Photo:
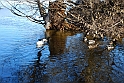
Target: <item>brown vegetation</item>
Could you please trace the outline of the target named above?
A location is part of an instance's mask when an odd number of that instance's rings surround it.
[[[57,0],[53,2],[49,2],[48,1],[49,5],[47,8],[43,3],[47,1],[43,0],[43,1],[38,0],[34,0],[30,1],[31,0],[17,1],[15,3],[13,3],[17,5],[14,5],[10,2],[7,0],[9,6],[10,5],[11,7],[12,8],[8,7],[8,8],[11,12],[19,16],[25,17],[32,21],[33,22],[41,24],[46,26],[46,30],[47,29],[64,30],[83,31],[87,34],[84,36],[90,35],[94,37],[95,38],[102,38],[105,36],[107,36],[111,38],[117,38],[115,39],[123,38],[124,36],[124,0],[78,0],[75,2],[72,1],[74,0]],[[48,14],[46,11],[46,8],[48,10]],[[0,2],[2,2],[1,0]],[[27,4],[28,3],[30,4]],[[24,5],[26,6],[23,6]]]
[[[93,37],[100,38],[104,36],[107,36],[111,38],[116,38],[118,39],[124,37],[124,1],[120,0],[118,1],[114,0],[102,1],[97,0],[97,2],[93,1],[92,4],[90,1],[84,0],[79,0],[79,3],[75,3],[70,1],[67,3],[70,3],[74,5],[68,12],[65,10],[66,6],[64,3],[58,1],[52,2],[50,4],[50,10],[49,14],[50,14],[51,29],[64,30],[77,30],[82,31],[82,30],[86,32],[86,36],[88,34],[93,35]],[[64,13],[66,12],[67,14]]]

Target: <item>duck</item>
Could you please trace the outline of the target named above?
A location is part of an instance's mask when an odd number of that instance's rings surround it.
[[[42,39],[38,39],[37,43],[36,44],[37,49],[38,48],[43,47],[45,43]]]
[[[87,40],[87,37],[84,37],[84,42],[87,42],[88,38]]]
[[[98,47],[99,44],[97,43],[98,44],[88,45],[89,50],[90,49],[93,49]]]
[[[92,45],[96,43],[95,40],[88,40],[87,37],[84,37],[84,42],[89,43],[87,44]]]
[[[48,39],[42,38],[44,39],[38,39],[38,41],[36,43],[36,47],[38,48],[42,47],[48,43],[49,43],[49,38],[51,37],[46,38]]]
[[[91,45],[95,44],[95,40],[88,40],[88,44]]]
[[[115,39],[113,39],[109,44],[108,46],[107,44],[107,49],[110,50],[114,49],[115,45],[117,44],[117,40]]]
[[[107,49],[110,50],[114,49],[114,46],[110,44],[111,45],[107,45]]]

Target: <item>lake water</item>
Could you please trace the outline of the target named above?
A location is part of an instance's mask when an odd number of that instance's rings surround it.
[[[46,31],[46,34],[44,27],[41,25],[33,23],[24,18],[19,17],[15,16],[12,14],[6,9],[1,9],[0,12],[0,83],[124,83],[124,42],[119,43],[113,50],[109,51],[105,49],[101,48],[92,49],[88,49],[87,44],[82,41],[83,35],[83,33],[76,32],[62,31]],[[51,37],[49,45],[44,45],[43,50],[41,49],[37,49],[36,47],[36,43],[39,38],[45,38],[45,36],[49,36]]]

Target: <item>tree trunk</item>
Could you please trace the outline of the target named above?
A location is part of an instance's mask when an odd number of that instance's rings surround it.
[[[49,9],[49,15],[51,27],[50,29],[54,29],[58,30],[62,29],[62,24],[64,21],[66,16],[65,11],[66,6],[64,5],[62,1],[60,2],[61,1],[57,1],[53,2],[50,2],[49,7],[50,11]]]
[[[42,16],[44,21],[46,17],[46,12],[44,7],[43,9],[43,6],[40,1],[41,0],[37,0],[37,2],[39,10],[41,16],[41,18]]]

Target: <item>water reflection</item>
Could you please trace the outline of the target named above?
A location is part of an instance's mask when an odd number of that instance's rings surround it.
[[[17,17],[11,14],[9,10],[3,8],[3,9],[0,10],[0,46],[1,44],[0,49],[0,83],[20,83],[19,81],[21,81],[22,78],[26,80],[29,80],[25,77],[22,77],[23,76],[25,76],[25,72],[24,74],[21,72],[26,71],[22,69],[25,68],[29,68],[27,66],[31,63],[32,59],[37,56],[37,51],[35,47],[36,40],[39,36],[42,37],[44,33],[43,30],[44,32],[43,26],[41,30],[41,25],[38,25],[30,22],[25,19]],[[21,77],[21,79],[20,80],[20,75]],[[24,71],[20,71],[22,70],[23,70]],[[20,82],[22,83],[24,82]]]
[[[85,69],[85,70],[82,71],[83,76],[84,74],[85,79],[85,83],[106,83],[111,82],[111,80],[109,74],[111,72],[110,68],[111,70],[109,63],[110,58],[108,54],[110,54],[106,51],[102,52],[98,52],[98,51],[94,49],[95,50],[89,50],[89,51],[86,56],[87,56],[88,60],[88,65]]]
[[[53,33],[49,35],[51,38],[49,45],[45,45],[40,51],[38,48],[37,56],[38,57],[34,59],[33,63],[31,63],[27,66],[25,68],[25,66],[23,67],[17,72],[19,77],[19,82],[24,83],[28,82],[39,83],[65,83],[69,82],[73,83],[77,83],[80,77],[81,71],[86,68],[84,67],[87,66],[86,57],[84,56],[85,54],[86,49],[87,49],[85,44],[81,41],[82,35],[81,33],[74,35],[76,33],[66,32],[58,32],[58,31],[53,34]],[[59,42],[60,46],[58,46],[58,44],[55,44]],[[54,48],[53,50],[51,46],[54,46]],[[55,38],[58,41],[54,41]],[[86,48],[85,50],[81,50],[84,48]],[[60,50],[61,48],[61,51],[58,51],[58,49]],[[78,46],[82,45],[81,46],[81,47]],[[60,40],[63,39],[62,41]],[[50,31],[49,33],[51,33]],[[48,53],[49,52],[51,53]]]
[[[18,73],[19,82],[22,83],[119,83],[123,83],[124,76],[124,66],[123,68],[124,62],[124,46],[122,45],[117,45],[114,50],[109,51],[105,49],[100,48],[90,49],[87,48],[87,44],[85,44],[82,40],[83,34],[81,33],[62,32],[56,31],[49,31],[46,35],[51,37],[50,43],[51,44],[47,45],[37,52],[37,56],[34,60],[32,64],[31,62],[28,66],[21,67],[20,71]],[[52,32],[53,32],[55,33],[53,34]],[[62,38],[62,42],[61,40]],[[61,52],[60,50],[61,48]]]
[[[85,79],[85,83],[122,83],[124,82],[123,78],[124,80],[124,67],[121,65],[124,65],[124,47],[122,46],[116,46],[116,48],[110,52],[106,50],[105,50],[101,52],[98,51],[98,49],[89,50],[87,54],[86,55],[88,59],[88,65],[85,69],[85,70],[82,71],[82,75]]]
[[[46,32],[46,36],[49,37],[50,37],[50,41],[49,45],[50,55],[56,55],[63,54],[65,50],[66,40],[67,36],[71,36],[75,34],[76,33],[72,32],[67,31],[69,32],[65,31],[57,31],[53,30],[49,30]]]
[[[0,51],[0,83],[123,83],[124,81],[124,37],[122,40],[113,50],[109,51],[105,49],[103,45],[99,48],[92,49],[88,49],[88,48],[87,44],[82,41],[83,33],[66,31],[62,32],[63,31],[57,31],[51,30],[46,32],[46,37],[51,37],[50,42],[49,44],[40,49],[37,49],[35,45],[38,38],[44,38],[44,31],[42,27],[41,29],[41,25],[37,25],[23,19],[19,18],[17,18],[11,14],[10,13],[8,17],[7,15],[11,12],[7,12],[7,10],[1,9],[0,12],[0,37],[0,46],[1,44]]]

